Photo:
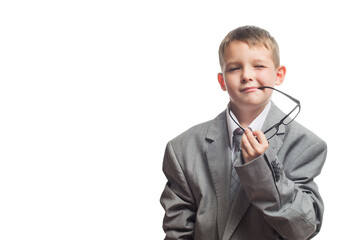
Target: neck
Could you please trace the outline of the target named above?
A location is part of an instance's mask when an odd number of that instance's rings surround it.
[[[243,128],[247,128],[260,114],[264,109],[268,103],[264,104],[262,105],[264,106],[249,107],[241,108],[231,103],[230,104],[230,108],[231,110],[234,114],[239,122],[239,123]]]

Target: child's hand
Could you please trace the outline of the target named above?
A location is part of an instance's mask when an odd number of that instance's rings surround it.
[[[263,154],[268,147],[269,145],[267,140],[263,132],[261,131],[255,131],[253,132],[249,129],[245,129],[245,132],[242,137],[241,143],[242,155],[244,159],[245,163],[247,163]]]

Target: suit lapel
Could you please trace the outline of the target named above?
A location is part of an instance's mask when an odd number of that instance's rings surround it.
[[[213,121],[209,128],[206,136],[206,140],[210,143],[205,154],[206,156],[215,191],[217,200],[217,218],[219,237],[222,238],[226,222],[227,222],[229,211],[229,194],[231,166],[231,156],[229,140],[227,128],[226,115],[224,111]]]
[[[277,134],[272,137],[269,141],[268,140],[269,146],[265,153],[266,157],[269,162],[269,164],[276,158],[277,154],[283,143],[283,140],[285,132],[285,126],[280,124]],[[275,124],[279,122],[285,115],[272,101],[271,105],[272,104],[271,108],[263,125],[262,130],[264,132]]]
[[[262,131],[264,132],[275,124],[279,122],[285,115],[272,101],[271,106],[266,119],[262,127]],[[285,133],[285,126],[283,125],[282,124],[279,128],[277,135],[281,135]]]
[[[230,210],[229,216],[226,227],[224,232],[223,239],[224,240],[230,239],[245,213],[250,205],[250,202],[243,188],[240,184],[237,194],[236,198]],[[270,163],[272,161],[276,158],[277,154],[283,143],[283,138],[285,131],[285,127],[281,125],[276,135],[272,137],[269,141],[269,146],[265,153],[266,157],[265,159]],[[262,130],[263,132],[281,120],[285,115],[276,105],[272,102],[271,108],[263,125]]]

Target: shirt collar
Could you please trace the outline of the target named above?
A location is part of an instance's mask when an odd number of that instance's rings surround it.
[[[262,127],[270,109],[271,105],[271,101],[269,101],[269,102],[263,110],[253,121],[249,126],[253,131],[257,130],[261,130]],[[232,143],[233,133],[236,128],[238,128],[238,126],[233,120],[230,116],[229,113],[230,110],[228,105],[226,112],[227,125],[228,129],[229,140],[231,148],[232,150],[233,145]],[[232,113],[231,115],[238,124],[238,121],[235,115]]]

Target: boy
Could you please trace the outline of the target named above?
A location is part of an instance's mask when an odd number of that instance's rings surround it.
[[[325,142],[290,118],[299,113],[300,105],[298,101],[286,94],[282,93],[298,104],[288,115],[277,108],[271,100],[272,88],[283,83],[286,71],[286,67],[279,65],[279,51],[275,39],[265,30],[252,26],[244,26],[231,31],[223,40],[219,49],[219,56],[222,73],[217,74],[221,89],[228,92],[230,100],[227,109],[211,121],[197,125],[178,136],[167,144],[163,165],[163,169],[168,181],[161,197],[161,203],[165,210],[163,226],[167,239],[199,239],[204,240],[227,239],[261,240],[286,239],[306,239],[314,237],[320,230],[323,213],[323,203],[313,179],[319,175],[325,161],[327,148]]]

